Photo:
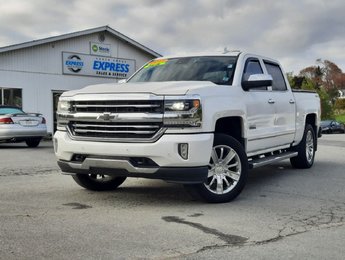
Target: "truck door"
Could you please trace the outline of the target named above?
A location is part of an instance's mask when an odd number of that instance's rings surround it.
[[[290,144],[293,142],[295,133],[295,117],[296,109],[295,100],[292,91],[288,88],[285,80],[284,75],[279,65],[270,61],[264,60],[264,64],[268,74],[272,76],[273,80],[272,87],[272,91],[270,95],[275,111],[275,117],[273,123],[274,134],[276,137],[275,143],[282,145]]]
[[[247,154],[254,153],[259,150],[263,150],[272,147],[272,139],[276,137],[274,137],[274,129],[275,109],[273,105],[270,101],[272,98],[270,95],[272,91],[269,90],[267,86],[262,88],[257,88],[246,91],[245,95],[245,100],[243,101],[246,105],[247,109],[247,122],[248,126],[247,139]],[[248,57],[246,60],[243,72],[243,76],[242,80],[248,77],[253,74],[264,74],[262,66],[258,58]]]

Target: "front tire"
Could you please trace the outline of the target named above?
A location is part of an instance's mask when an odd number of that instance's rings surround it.
[[[221,203],[228,202],[236,198],[240,194],[244,187],[247,180],[248,164],[247,157],[241,144],[237,140],[230,136],[223,134],[215,134],[213,147],[209,164],[208,179],[202,184],[189,185],[185,186],[195,195],[196,194],[200,198],[210,203]]]
[[[103,191],[114,190],[120,186],[126,179],[126,177],[118,177],[105,175],[97,174],[75,174],[77,175],[72,175],[73,178],[76,183],[82,187],[89,190],[98,191]]]
[[[298,156],[290,158],[291,165],[296,168],[305,169],[312,167],[312,166],[314,162],[315,155],[316,139],[315,133],[313,128],[311,125],[307,124],[305,128],[304,134],[302,140],[295,150],[298,152]]]

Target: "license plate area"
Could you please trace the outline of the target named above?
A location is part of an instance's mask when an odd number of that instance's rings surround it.
[[[32,126],[37,126],[39,123],[39,121],[35,120],[20,120],[19,123],[21,126],[31,127]]]

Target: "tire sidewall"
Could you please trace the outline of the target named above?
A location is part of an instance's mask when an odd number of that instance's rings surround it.
[[[311,168],[313,164],[315,159],[316,145],[316,139],[315,132],[313,128],[310,124],[306,124],[302,140],[300,144],[296,147],[295,151],[298,151],[298,155],[297,156],[290,159],[291,163],[293,167],[298,168],[304,169]],[[307,133],[310,131],[312,133],[313,139],[313,156],[311,161],[309,162],[307,159],[306,151]]]
[[[207,189],[204,183],[197,185],[198,191],[202,199],[206,200],[208,202],[215,203],[219,203],[228,202],[236,198],[240,194],[244,187],[246,183],[248,174],[248,160],[245,152],[243,147],[237,140],[230,136],[223,134],[215,134],[214,139],[213,147],[212,148],[218,145],[226,145],[232,148],[238,155],[240,159],[241,165],[241,173],[240,178],[237,184],[232,190],[225,194],[217,194],[213,193]]]
[[[303,150],[303,154],[304,154],[306,162],[309,168],[313,165],[315,157],[315,151],[316,143],[315,134],[314,130],[312,126],[308,124],[305,129],[304,135],[303,138],[303,142],[304,144],[302,148],[304,148]],[[306,149],[307,135],[309,131],[312,133],[313,141],[313,156],[311,161],[310,162],[307,160]]]

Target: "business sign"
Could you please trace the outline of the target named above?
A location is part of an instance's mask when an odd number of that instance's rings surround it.
[[[125,59],[110,57],[98,56],[82,54],[63,52],[62,54],[63,70],[63,74],[76,75],[90,76],[101,77],[107,77],[112,78],[123,79],[127,78],[134,73],[135,69],[135,60]]]
[[[100,43],[90,42],[90,54],[94,55],[105,56],[111,56],[111,45],[109,44],[104,44]]]

